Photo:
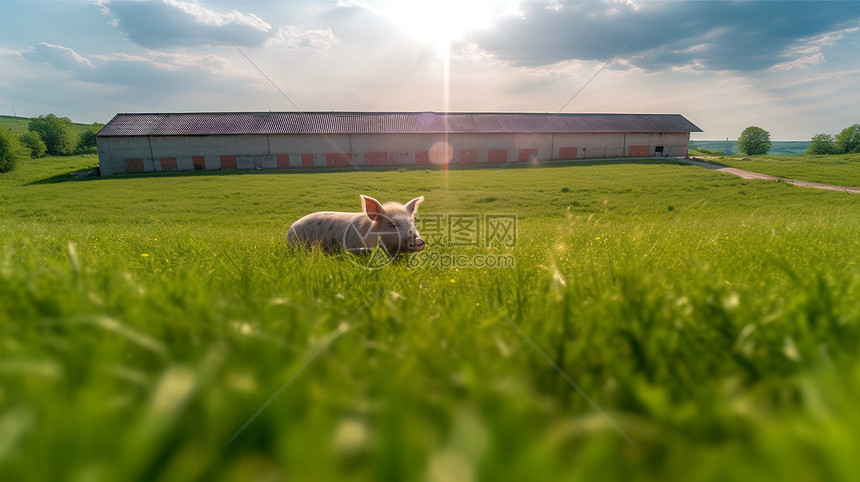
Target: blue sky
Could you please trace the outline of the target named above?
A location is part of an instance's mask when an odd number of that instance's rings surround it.
[[[706,132],[693,136],[702,139],[736,138],[748,124],[764,127],[778,140],[805,140],[819,132],[836,133],[860,119],[860,2],[700,1],[593,0],[585,1],[444,0],[290,0],[286,1],[154,0],[140,1],[0,0],[0,114],[34,116],[51,112],[81,122],[105,122],[118,112],[318,110],[393,111],[490,111],[682,113]],[[628,41],[627,47],[601,71],[606,61]],[[565,105],[594,76],[586,88]]]

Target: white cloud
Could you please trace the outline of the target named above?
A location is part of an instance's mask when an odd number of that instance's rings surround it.
[[[707,43],[699,43],[686,48],[671,50],[671,53],[676,54],[692,54],[704,52],[711,48],[711,45]]]
[[[280,27],[277,33],[268,39],[265,43],[266,46],[283,45],[289,49],[300,50],[326,50],[330,48],[339,41],[330,28],[322,29],[307,29],[301,26],[294,26],[289,25]]]
[[[835,44],[855,28],[860,15],[860,2],[725,2],[636,2],[624,0],[604,0],[600,2],[565,2],[562,9],[547,9],[545,3],[523,2],[524,18],[500,19],[494,29],[469,35],[466,39],[474,42],[502,59],[521,65],[544,65],[567,59],[602,60],[609,58],[616,48],[636,34],[622,54],[622,58],[635,59],[638,66],[653,71],[662,71],[697,61],[709,70],[762,71],[782,62],[791,62],[805,56],[791,51],[792,47],[811,45],[823,48]],[[810,56],[805,63],[815,62],[818,57]]]
[[[220,12],[207,8],[195,1],[163,0],[165,4],[185,13],[194,18],[195,22],[202,24],[218,26],[224,26],[230,24],[246,25],[266,32],[270,31],[272,27],[253,13],[249,14],[244,14],[234,10],[227,12]]]
[[[815,51],[800,56],[790,61],[782,62],[773,66],[768,70],[773,71],[781,71],[797,69],[805,69],[809,67],[821,64],[826,60],[824,54],[819,51]]]
[[[357,0],[337,0],[336,5],[339,8],[350,8],[355,7],[359,8],[368,9],[374,8],[373,7],[370,2],[363,1]]]
[[[707,71],[705,67],[699,60],[693,60],[685,64],[673,66],[671,69],[672,72],[681,72],[697,74],[701,74]]]
[[[111,89],[115,92],[132,92],[137,96],[160,93],[165,99],[191,94],[204,93],[207,89],[226,90],[251,87],[256,89],[262,84],[253,72],[233,65],[230,60],[219,55],[195,53],[163,52],[152,50],[135,53],[116,52],[107,54],[94,54],[84,57],[67,47],[44,43],[20,51],[19,58],[15,71],[20,73],[31,72],[37,77],[63,83],[64,87],[71,83],[84,84]],[[10,51],[8,57],[14,59],[14,52]]]
[[[197,45],[221,45],[229,43],[228,38],[240,45],[261,45],[267,38],[272,28],[268,23],[253,13],[243,13],[236,10],[220,11],[209,8],[196,1],[190,0],[157,0],[153,1],[140,1],[104,2],[100,4],[103,13],[112,17],[112,24],[119,28],[131,41],[148,48],[175,47],[187,47]]]
[[[860,27],[851,27],[821,34],[808,38],[801,39],[796,43],[788,48],[786,52],[782,57],[791,59],[776,64],[769,69],[771,71],[781,71],[797,69],[805,69],[825,62],[824,49],[831,47],[847,35],[859,31]]]
[[[123,68],[129,68],[140,69],[142,65],[149,69],[166,72],[179,73],[186,71],[207,72],[211,74],[222,74],[239,75],[244,71],[235,69],[229,61],[223,57],[216,55],[205,55],[161,52],[155,51],[147,51],[143,54],[128,54],[124,53],[96,54],[90,56],[97,74],[96,78],[106,82],[112,81],[106,74],[110,71],[117,71]]]
[[[80,55],[73,49],[48,43],[42,42],[33,47],[32,50],[22,52],[22,56],[28,59],[49,64],[60,70],[72,70],[70,71],[87,70],[92,71],[95,67],[88,59]]]
[[[482,48],[476,42],[463,42],[453,47],[450,56],[451,60],[471,62],[480,62],[486,64],[506,64],[505,62],[501,61],[492,53]]]
[[[5,57],[3,56],[12,57],[19,57],[21,56],[21,52],[17,50],[0,47],[0,57]]]

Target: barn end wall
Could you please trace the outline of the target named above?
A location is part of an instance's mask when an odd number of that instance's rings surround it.
[[[537,160],[564,160],[630,157],[681,157],[687,155],[690,133],[589,133],[493,134],[339,134],[332,135],[294,134],[202,136],[97,137],[100,170],[103,176],[145,172],[233,169],[252,169],[345,167],[351,165],[372,166],[427,164],[439,158],[438,153],[449,152],[451,164],[522,162]],[[447,142],[451,149],[440,148]]]

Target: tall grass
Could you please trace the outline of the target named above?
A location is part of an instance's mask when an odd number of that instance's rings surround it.
[[[4,480],[412,480],[680,480],[773,479],[851,480],[857,477],[853,451],[860,441],[860,416],[854,407],[860,384],[857,355],[860,315],[860,197],[739,179],[688,166],[648,164],[573,166],[506,170],[482,191],[493,170],[367,172],[378,191],[356,172],[164,176],[42,183],[36,181],[65,179],[66,159],[48,159],[0,180],[0,476]],[[516,247],[428,247],[446,252],[514,255],[516,266],[503,269],[439,269],[395,263],[378,270],[364,270],[348,257],[291,249],[282,241],[288,224],[316,209],[357,210],[358,192],[403,201],[424,193],[423,213],[517,213],[519,238]]]

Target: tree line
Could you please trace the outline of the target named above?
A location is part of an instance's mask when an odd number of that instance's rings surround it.
[[[813,136],[807,150],[807,154],[814,155],[860,153],[860,124],[855,124],[842,130],[839,134],[833,135],[822,133]],[[748,155],[759,155],[766,154],[771,147],[770,136],[769,132],[757,126],[748,126],[741,134],[738,140],[738,149]]]
[[[838,154],[849,153],[860,153],[860,124],[855,124],[844,129],[838,134],[834,136],[829,134],[823,133],[817,134],[811,138],[811,142],[806,153],[816,155]]]
[[[52,113],[30,120],[27,132],[19,134],[7,128],[0,128],[0,173],[14,170],[17,165],[29,158],[38,158],[46,155],[61,156],[97,153],[96,134],[103,124],[93,123],[80,136],[71,120],[65,117],[58,117]]]

